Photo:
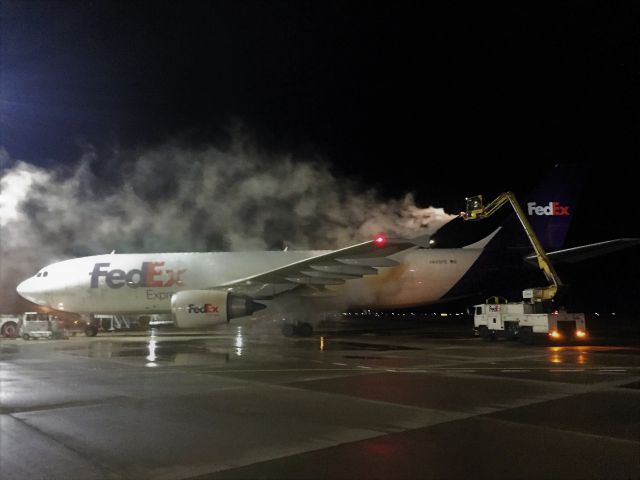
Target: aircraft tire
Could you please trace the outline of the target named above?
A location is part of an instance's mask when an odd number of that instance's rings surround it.
[[[290,323],[284,323],[281,328],[282,334],[286,337],[291,337],[295,335],[296,334],[296,330],[294,325]]]
[[[311,324],[305,322],[301,323],[300,323],[297,327],[298,334],[302,337],[309,337],[313,335],[313,328]]]
[[[22,335],[22,338],[26,341],[30,340],[30,336],[29,335],[25,333],[25,334]]]
[[[92,325],[88,325],[85,329],[85,335],[88,337],[94,337],[96,336],[98,332],[98,328],[97,327]]]

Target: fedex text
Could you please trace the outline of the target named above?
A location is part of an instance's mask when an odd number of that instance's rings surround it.
[[[539,206],[534,202],[528,202],[527,207],[528,215],[551,216],[569,216],[569,206],[563,206],[558,202],[549,202],[549,204],[544,206]]]
[[[120,269],[108,269],[111,263],[96,263],[91,273],[90,288],[98,288],[100,278],[104,276],[106,286],[115,289],[120,288],[126,285],[131,288],[146,287],[184,287],[184,281],[182,277],[187,269],[181,269],[177,270],[164,268],[165,262],[143,262],[140,268],[127,271]]]
[[[188,307],[187,313],[219,313],[219,307],[215,305],[210,304],[198,305],[193,304],[189,304]]]

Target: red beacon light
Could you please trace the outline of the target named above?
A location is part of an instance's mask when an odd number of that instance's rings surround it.
[[[374,239],[374,243],[378,246],[381,247],[385,245],[387,241],[387,238],[382,234],[377,234]]]

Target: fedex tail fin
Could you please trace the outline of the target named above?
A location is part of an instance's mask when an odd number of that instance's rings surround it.
[[[527,193],[514,188],[515,195],[546,252],[562,249],[574,214],[578,197],[584,181],[584,171],[573,165],[556,165],[546,176],[540,184]],[[461,218],[457,218],[443,226],[433,237],[434,248],[480,248],[490,250],[502,250],[506,248],[519,251],[521,255],[527,254],[532,248],[523,228],[510,206],[506,205],[499,212],[484,220],[477,222],[466,222]]]
[[[526,196],[522,197],[519,201],[543,247],[547,251],[554,251],[563,247],[572,220],[579,195],[585,179],[585,171],[574,165],[556,165],[548,174],[541,184]]]

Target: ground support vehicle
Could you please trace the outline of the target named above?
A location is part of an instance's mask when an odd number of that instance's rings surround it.
[[[25,312],[18,322],[18,335],[25,340],[36,339],[68,339],[68,336],[60,321],[55,316],[34,312]]]
[[[558,309],[548,312],[544,311],[547,304],[526,301],[510,303],[498,297],[492,297],[483,304],[475,305],[474,310],[474,329],[476,334],[488,341],[494,340],[499,337],[504,337],[510,340],[517,340],[525,344],[532,344],[536,338],[542,338],[554,341],[584,341],[588,339],[584,313],[570,313],[563,309]]]

